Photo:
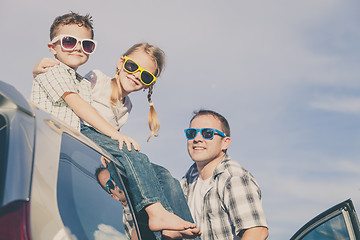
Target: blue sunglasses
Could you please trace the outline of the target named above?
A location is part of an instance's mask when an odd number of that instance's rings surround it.
[[[105,186],[105,187],[110,194],[111,194],[111,191],[109,190],[113,190],[115,189],[115,185],[112,178],[111,179],[111,175],[109,179],[106,183]]]
[[[205,128],[199,129],[193,128],[189,128],[184,130],[187,139],[190,140],[194,139],[197,135],[198,132],[200,132],[203,138],[207,140],[209,140],[213,139],[214,135],[218,135],[222,137],[226,137],[226,134],[225,134],[219,130],[212,128]]]

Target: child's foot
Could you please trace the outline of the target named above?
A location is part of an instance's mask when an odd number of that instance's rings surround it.
[[[149,227],[151,231],[172,230],[185,230],[191,228],[195,228],[196,224],[184,220],[172,213],[167,211],[160,203],[155,203],[146,207],[145,209],[148,214],[149,218]]]
[[[162,231],[162,235],[164,240],[177,239],[193,239],[201,235],[200,229],[198,228],[192,228],[188,229],[180,231],[164,230]]]

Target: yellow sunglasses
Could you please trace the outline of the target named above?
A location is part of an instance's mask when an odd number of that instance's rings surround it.
[[[153,83],[156,79],[156,78],[153,74],[148,71],[144,69],[138,64],[133,60],[128,57],[125,56],[124,59],[123,68],[126,72],[130,73],[134,73],[138,71],[140,71],[140,81],[145,85],[149,85]]]

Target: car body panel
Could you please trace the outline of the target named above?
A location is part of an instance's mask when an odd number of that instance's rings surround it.
[[[79,132],[74,130],[70,126],[27,102],[19,92],[9,84],[0,81],[0,123],[4,126],[0,127],[2,136],[6,135],[7,143],[2,145],[1,151],[0,180],[0,209],[16,201],[24,201],[29,203],[29,216],[31,239],[77,239],[69,230],[74,226],[66,226],[69,222],[64,221],[64,209],[59,206],[65,198],[60,197],[59,186],[65,189],[59,182],[59,169],[62,151],[67,150],[64,146],[64,137],[82,146],[86,151],[93,152],[97,157],[91,160],[101,165],[99,156],[103,156],[114,162],[114,158]],[[98,184],[93,170],[90,175],[89,181],[95,189],[107,201],[115,201]],[[136,221],[134,221],[134,233],[138,239],[141,239]],[[88,211],[85,209],[75,209],[70,210],[83,213]],[[132,219],[136,218],[130,204]],[[86,223],[86,217],[78,215],[83,218],[81,224]],[[113,203],[122,209],[122,205],[118,202]],[[120,237],[124,239],[124,233],[118,232]],[[75,169],[82,166],[74,164]],[[123,185],[127,199],[126,187]],[[121,229],[123,223],[119,223]],[[94,235],[88,238],[93,239]],[[118,166],[118,162],[113,163]],[[73,186],[69,186],[70,191]],[[85,206],[89,202],[85,201]],[[101,205],[101,202],[95,204]],[[95,211],[93,214],[99,213]],[[93,219],[97,219],[96,215]]]

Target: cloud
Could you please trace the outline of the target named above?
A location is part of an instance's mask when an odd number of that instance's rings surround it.
[[[323,96],[316,100],[315,100],[309,104],[311,108],[323,110],[323,111],[334,112],[349,114],[353,114],[360,115],[360,97],[344,96],[345,97],[331,96]]]
[[[125,235],[116,230],[113,226],[103,224],[99,224],[98,227],[98,231],[97,229],[94,233],[94,238],[97,240],[106,240],[104,239],[111,240],[125,240],[127,239]]]

